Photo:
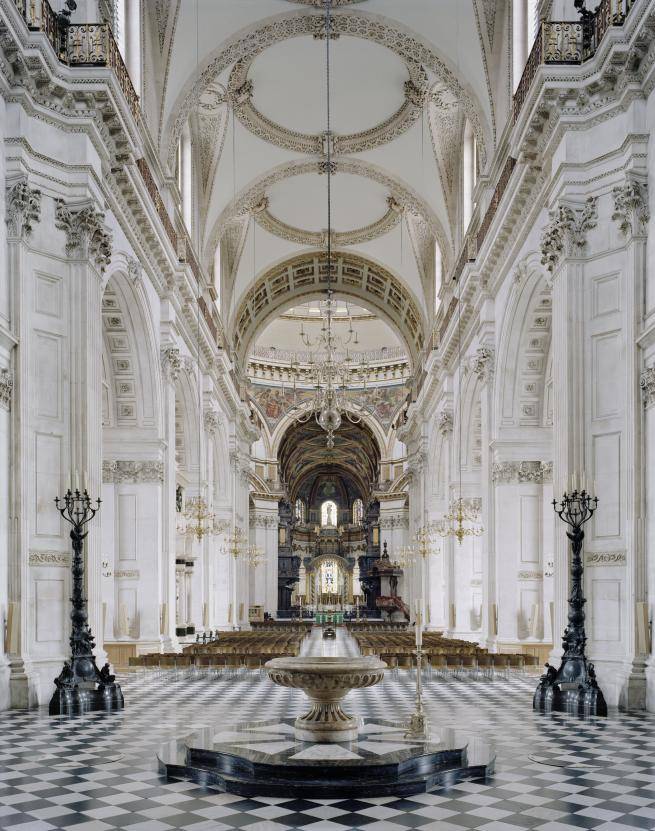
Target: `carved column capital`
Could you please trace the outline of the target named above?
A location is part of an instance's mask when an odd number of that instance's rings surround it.
[[[222,422],[221,414],[217,411],[213,409],[206,409],[204,413],[204,426],[207,433],[211,435],[214,435]]]
[[[644,407],[648,408],[655,403],[655,365],[643,370],[640,379],[640,385],[644,403]]]
[[[140,262],[136,259],[128,256],[127,261],[127,271],[128,277],[133,284],[137,284],[142,276],[142,268]]]
[[[470,370],[477,375],[478,379],[483,383],[488,381],[493,377],[495,353],[491,347],[485,346],[477,348],[475,355],[471,359],[469,365]]]
[[[41,191],[30,187],[26,179],[22,179],[6,188],[6,214],[5,219],[10,236],[28,239],[31,235],[35,224],[40,220],[41,202]]]
[[[13,387],[13,376],[9,369],[2,369],[0,372],[0,408],[7,410],[9,410],[11,406]]]
[[[172,383],[176,381],[179,375],[181,367],[180,349],[170,345],[161,348],[160,355],[162,371],[164,378]]]
[[[92,206],[77,208],[68,207],[62,199],[55,199],[55,227],[65,232],[67,241],[65,247],[67,256],[88,259],[95,264],[102,274],[111,260],[113,239],[111,233],[105,228],[104,221],[105,215]]]
[[[632,178],[627,178],[624,184],[615,186],[612,191],[614,210],[612,217],[618,224],[621,231],[625,236],[639,236],[645,234],[648,221],[650,217],[648,205],[647,185]]]
[[[550,220],[542,232],[541,243],[542,263],[551,272],[555,271],[563,258],[581,256],[586,245],[587,231],[595,227],[597,223],[597,199],[590,196],[579,209],[569,204],[560,204],[550,212]]]
[[[440,411],[437,417],[437,428],[440,434],[444,435],[448,435],[452,433],[454,420],[452,411],[448,409],[445,409]]]

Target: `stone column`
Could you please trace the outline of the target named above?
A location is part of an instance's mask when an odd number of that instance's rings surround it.
[[[443,631],[448,628],[450,603],[454,602],[448,589],[450,576],[449,561],[452,557],[452,546],[449,537],[444,538],[436,534],[433,537],[433,549],[437,553],[431,558],[427,594],[428,613],[426,622],[428,628]],[[445,468],[440,479],[444,484],[445,492],[435,496],[428,502],[427,521],[431,524],[439,521],[448,510],[448,499],[447,484],[450,480],[453,424],[453,412],[449,407],[440,410],[435,419],[434,427],[441,438],[440,459]],[[429,459],[428,473],[437,477],[439,472],[432,467],[437,465],[437,459]]]
[[[9,506],[8,549],[7,636],[6,640],[9,659],[9,704],[13,707],[25,707],[35,704],[37,683],[32,677],[30,654],[30,629],[28,613],[31,594],[29,577],[30,513],[30,498],[36,487],[31,479],[26,462],[30,439],[30,397],[32,390],[30,379],[29,354],[26,347],[30,340],[31,325],[26,301],[31,289],[26,273],[27,245],[41,214],[41,191],[30,186],[27,176],[7,185],[6,194],[7,267],[0,279],[2,314],[2,410],[5,427],[5,437],[8,441],[11,476],[6,485]],[[10,362],[13,350],[13,370]]]
[[[646,706],[649,711],[655,711],[655,641],[649,628],[649,623],[655,613],[655,365],[651,364],[643,370],[640,381],[643,396],[644,414],[645,472],[646,514],[645,543],[648,554],[647,571],[647,589],[649,602],[637,610],[637,631],[643,630],[646,648],[650,647],[645,673],[647,681],[646,688]],[[654,343],[650,349],[652,361],[655,356]]]
[[[175,384],[181,368],[180,349],[170,343],[161,348],[161,362],[163,382],[164,468],[162,494],[162,536],[159,595],[160,613],[160,635],[163,652],[168,652],[177,650],[176,627],[176,526],[177,522],[176,505],[176,480],[177,466],[175,452]]]
[[[252,603],[263,607],[265,611],[275,617],[277,611],[278,591],[278,512],[279,496],[272,496],[268,497],[259,494],[253,495],[254,511],[250,516],[251,543],[262,550],[264,557],[263,561],[257,568],[252,570]]]
[[[102,484],[102,358],[103,350],[101,316],[101,303],[103,288],[102,275],[111,258],[112,238],[104,224],[105,215],[92,204],[68,205],[62,200],[55,200],[55,227],[63,231],[66,237],[65,251],[70,261],[69,282],[72,323],[69,333],[70,387],[70,467],[80,478],[81,483],[93,498],[100,496]],[[101,517],[99,522],[91,522],[85,543],[86,565],[86,581],[89,612],[89,624],[96,639],[95,653],[98,667],[105,663],[106,655],[102,646],[101,543]]]

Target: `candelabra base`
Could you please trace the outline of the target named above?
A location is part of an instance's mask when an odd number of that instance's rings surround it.
[[[427,739],[429,731],[429,722],[424,712],[415,711],[410,718],[407,724],[407,729],[405,733],[405,738],[412,739]]]
[[[54,681],[56,689],[49,703],[49,715],[74,715],[86,712],[101,710],[115,710],[124,708],[124,699],[120,685],[115,682],[115,676],[111,674],[109,664],[105,664],[101,671],[97,669],[94,655],[75,656],[71,661],[65,661],[61,674]]]
[[[533,709],[547,712],[552,711],[564,712],[584,717],[593,716],[607,716],[607,705],[602,692],[598,686],[593,665],[583,656],[564,656],[559,670],[546,663],[546,672],[541,678],[533,697]]]

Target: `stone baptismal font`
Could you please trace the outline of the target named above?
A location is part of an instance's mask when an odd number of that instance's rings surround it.
[[[350,690],[370,687],[382,681],[387,664],[375,656],[361,657],[308,657],[278,657],[266,663],[265,668],[270,679],[280,686],[302,689],[310,700],[312,705],[309,711],[296,719],[294,727],[296,740],[320,743],[338,743],[358,740],[358,719],[345,713],[341,707],[341,702]]]

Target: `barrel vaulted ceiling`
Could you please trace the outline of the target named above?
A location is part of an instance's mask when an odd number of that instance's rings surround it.
[[[162,158],[172,171],[178,138],[188,122],[192,137],[197,203],[192,234],[207,266],[212,267],[216,245],[221,244],[221,310],[224,322],[231,330],[252,286],[269,272],[305,253],[324,251],[326,226],[325,125],[325,31],[321,0],[154,0],[145,4],[148,17],[146,61],[151,65],[144,100]],[[462,235],[459,199],[464,122],[466,118],[475,132],[480,173],[493,153],[498,126],[504,124],[508,105],[507,54],[508,3],[504,0],[333,0],[332,74],[333,192],[332,228],[335,248],[376,264],[401,281],[428,328],[428,310],[434,306],[434,245],[439,244],[445,268],[454,261]],[[289,296],[287,307],[303,302],[302,295]]]

